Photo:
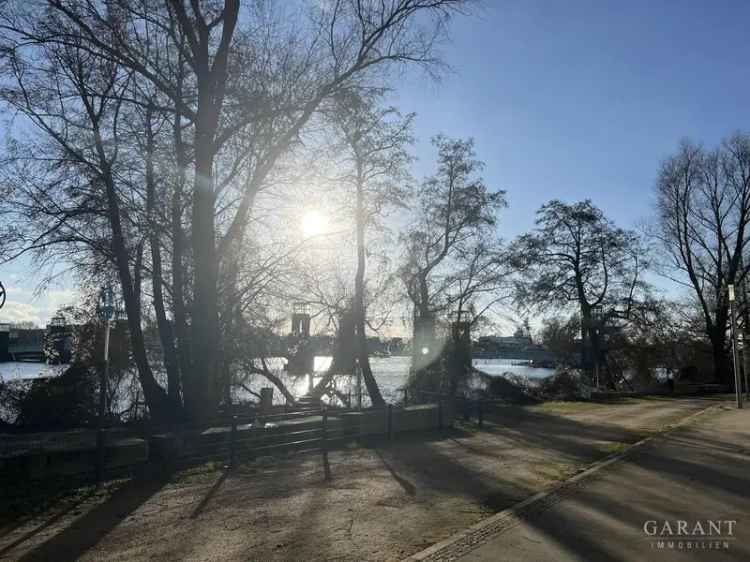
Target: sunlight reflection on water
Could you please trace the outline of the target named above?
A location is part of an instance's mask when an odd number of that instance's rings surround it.
[[[410,361],[410,356],[394,356],[390,357],[372,357],[370,361],[375,378],[386,402],[397,402],[403,398],[402,388],[406,382],[409,373]],[[500,375],[507,372],[533,379],[539,379],[553,374],[554,370],[545,368],[536,368],[525,365],[513,365],[516,361],[509,359],[474,359],[473,364],[476,368],[490,375]],[[268,366],[276,371],[295,397],[302,396],[308,392],[309,380],[307,376],[292,376],[282,370],[286,360],[281,358],[272,358],[267,361]],[[315,356],[314,368],[316,373],[315,384],[319,381],[322,375],[328,368],[332,360],[331,356]],[[337,388],[345,394],[354,393],[354,383],[353,376],[351,382],[347,385],[345,380],[341,380]],[[249,387],[257,393],[262,386],[273,386],[261,377],[257,377]],[[283,403],[284,399],[276,389],[274,389],[274,403]],[[241,400],[251,398],[247,392],[239,392],[236,397]]]
[[[404,398],[401,389],[407,380],[410,364],[410,356],[394,356],[390,357],[371,357],[371,368],[386,402],[396,402]],[[490,375],[499,375],[508,372],[534,379],[542,378],[553,373],[553,369],[536,368],[516,364],[510,359],[476,359],[472,362],[476,368]],[[13,362],[0,364],[0,380],[5,381],[36,378],[42,376],[56,375],[62,372],[66,365],[52,367],[42,363],[32,363]],[[308,376],[293,376],[283,370],[286,359],[279,357],[268,358],[266,363],[281,379],[296,397],[302,396],[308,392],[309,380]],[[333,357],[329,356],[317,356],[314,363],[316,384],[321,376],[329,367]],[[338,383],[338,389],[345,394],[354,394],[355,379],[347,380],[342,377]],[[259,393],[261,387],[273,385],[261,376],[256,376],[248,386],[252,391]],[[255,399],[250,393],[240,389],[234,397],[239,400]],[[274,388],[274,403],[284,403],[284,398],[278,390]]]

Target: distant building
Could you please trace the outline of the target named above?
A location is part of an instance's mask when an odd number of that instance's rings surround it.
[[[9,351],[9,338],[10,326],[7,324],[0,324],[0,362],[5,362],[10,360]]]
[[[47,326],[44,347],[44,355],[49,363],[54,364],[68,363],[72,360],[73,344],[73,327],[67,324],[65,318],[61,315],[55,315]]]
[[[538,344],[534,344],[530,336],[520,329],[512,336],[499,336],[495,335],[479,337],[473,345],[473,357],[478,358],[502,358],[519,360],[546,366],[554,364],[556,356]]]
[[[34,361],[41,362],[48,360],[53,363],[65,363],[70,361],[73,341],[72,329],[57,317],[45,328],[24,328],[16,327],[10,324],[0,324],[0,362],[15,361]]]

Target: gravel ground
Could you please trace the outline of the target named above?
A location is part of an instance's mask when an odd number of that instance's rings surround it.
[[[704,398],[662,399],[630,399],[610,404],[550,403],[526,408],[508,407],[487,415],[482,431],[469,423],[438,433],[408,435],[390,443],[382,442],[331,452],[329,458],[332,480],[326,483],[320,455],[258,459],[229,473],[206,466],[175,474],[167,481],[134,480],[114,484],[101,493],[82,493],[63,499],[42,514],[26,520],[10,521],[0,528],[0,560],[172,560],[177,561],[400,560],[581,470],[586,465],[715,402]]]

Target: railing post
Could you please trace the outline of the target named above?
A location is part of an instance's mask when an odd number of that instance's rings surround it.
[[[407,407],[408,405],[408,388],[406,387],[403,388],[404,396],[403,401],[404,407]]]
[[[482,400],[478,398],[477,402],[477,406],[478,424],[479,428],[483,428],[483,415]]]
[[[321,413],[322,417],[321,428],[321,446],[323,459],[325,479],[328,482],[331,478],[330,469],[328,459],[327,427],[328,417],[327,408],[323,407]]]
[[[391,440],[393,436],[393,408],[392,404],[387,404],[387,429],[388,439]]]
[[[438,395],[438,427],[439,429],[443,429],[443,410],[442,397]]]
[[[235,468],[236,464],[236,449],[237,427],[237,416],[232,414],[231,419],[230,446],[230,468]]]
[[[97,431],[96,447],[96,483],[97,487],[101,486],[104,479],[105,457],[105,433],[104,428],[100,426]]]
[[[323,446],[324,451],[327,447],[327,412],[326,408],[322,408],[321,411],[322,420],[321,431]]]

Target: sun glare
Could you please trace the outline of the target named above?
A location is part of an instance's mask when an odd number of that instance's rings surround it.
[[[315,236],[324,233],[326,226],[326,222],[323,216],[319,213],[315,211],[309,211],[302,217],[302,230],[305,237]]]

